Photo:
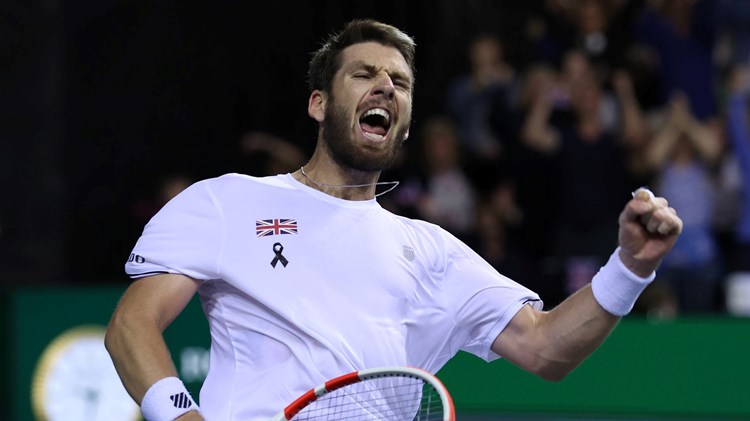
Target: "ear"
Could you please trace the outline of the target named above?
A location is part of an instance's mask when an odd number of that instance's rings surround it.
[[[311,93],[309,98],[308,105],[308,115],[314,119],[319,122],[323,122],[325,115],[325,103],[326,99],[324,94],[321,90],[316,90]]]

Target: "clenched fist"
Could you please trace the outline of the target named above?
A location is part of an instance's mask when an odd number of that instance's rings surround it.
[[[639,276],[646,277],[656,270],[664,257],[672,248],[682,230],[683,223],[677,214],[674,208],[669,207],[667,200],[661,197],[655,197],[651,191],[645,188],[640,188],[634,192],[633,197],[626,205],[619,218],[619,230],[620,258],[626,267]]]

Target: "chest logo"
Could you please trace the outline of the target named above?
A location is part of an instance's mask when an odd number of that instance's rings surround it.
[[[297,234],[298,230],[297,219],[265,219],[263,220],[256,220],[256,237],[262,237],[274,235],[289,234]]]
[[[404,245],[403,248],[403,256],[410,262],[414,260],[416,256],[414,249],[412,247]]]
[[[275,256],[270,264],[275,268],[279,261],[285,268],[289,262],[282,254],[284,248],[279,242],[273,244],[273,249]]]

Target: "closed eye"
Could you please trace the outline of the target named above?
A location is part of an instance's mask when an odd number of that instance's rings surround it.
[[[402,80],[394,80],[394,84],[400,88],[407,90],[411,89],[411,85],[408,81]]]

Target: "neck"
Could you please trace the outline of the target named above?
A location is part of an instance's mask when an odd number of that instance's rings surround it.
[[[320,191],[335,197],[348,200],[369,200],[389,192],[395,188],[399,183],[398,181],[392,182],[378,182],[355,184],[329,184],[318,181],[311,177],[305,170],[303,165],[295,174],[296,179],[306,185]],[[391,187],[379,193],[376,193],[377,187],[387,185]]]

